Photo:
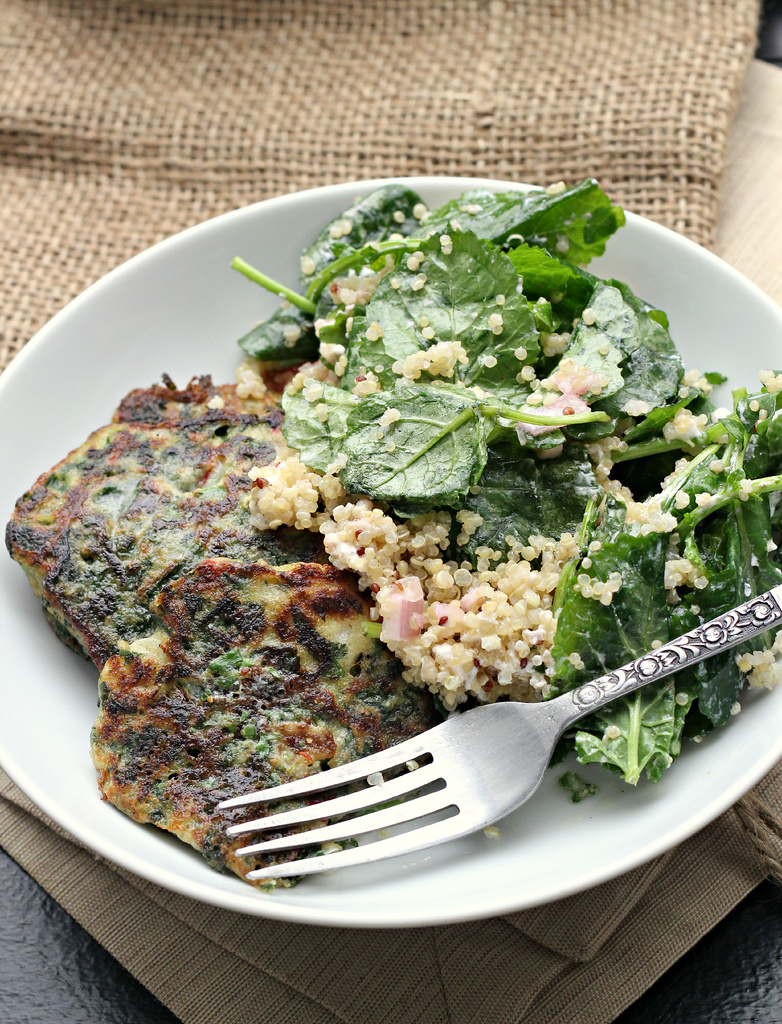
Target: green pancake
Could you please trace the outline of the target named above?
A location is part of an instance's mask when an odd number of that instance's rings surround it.
[[[20,563],[59,637],[100,666],[125,643],[153,633],[158,621],[149,606],[163,585],[183,575],[205,557],[232,557],[243,561],[266,560],[271,564],[326,560],[319,536],[289,529],[261,533],[250,524],[248,469],[272,462],[285,443],[279,428],[284,414],[272,400],[238,399],[234,385],[214,386],[209,377],[200,377],[180,391],[170,383],[131,392],[122,402],[111,424],[95,431],[84,443],[39,479],[19,500],[5,533],[11,556]]]
[[[161,627],[152,637],[137,641],[108,660],[100,677],[100,712],[92,734],[92,754],[103,795],[133,819],[165,829],[201,851],[211,866],[244,875],[281,858],[276,856],[238,858],[235,852],[247,839],[226,839],[226,826],[248,818],[248,809],[215,810],[222,799],[297,779],[381,750],[438,723],[429,693],[403,681],[401,665],[382,643],[364,634],[371,601],[359,592],[355,576],[329,565],[303,564],[278,567],[216,559],[204,561],[179,580],[163,587],[153,606]],[[281,856],[288,861],[308,854],[298,850]],[[263,806],[250,810],[253,817],[264,813]],[[289,801],[273,810],[296,806]]]

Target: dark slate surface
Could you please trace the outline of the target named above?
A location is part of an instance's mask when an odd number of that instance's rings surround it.
[[[177,1019],[86,932],[25,872],[0,849],[0,1021],[4,1024],[177,1024]]]
[[[177,1019],[59,907],[11,858],[0,850],[0,1020],[5,1024],[177,1024]],[[782,1020],[782,891],[773,883],[765,882],[617,1020],[617,1024],[780,1024]]]
[[[782,68],[782,0],[764,0],[759,37],[759,44],[756,56],[760,59],[773,63]]]
[[[0,850],[0,1023],[5,1024],[179,1024],[177,1019],[53,901],[13,860]],[[619,1018],[616,1024],[782,1024],[782,893],[776,885],[766,881]],[[765,0],[757,57],[782,67],[782,0]]]

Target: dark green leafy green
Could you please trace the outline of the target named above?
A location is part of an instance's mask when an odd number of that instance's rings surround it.
[[[542,332],[553,333],[558,325],[560,320],[556,319],[550,302],[545,297],[540,297],[533,303],[529,303],[530,309],[533,314],[538,331]]]
[[[541,248],[524,243],[510,250],[508,254],[517,272],[522,279],[524,294],[531,299],[545,298],[550,302],[556,315],[564,322],[566,330],[570,329],[573,320],[581,315],[589,300],[599,279],[588,272],[556,258]]]
[[[562,604],[554,649],[556,671],[553,690],[559,693],[572,689],[596,675],[620,666],[650,649],[653,640],[667,640],[668,612],[663,586],[666,536],[658,533],[641,534],[626,527],[624,504],[618,499],[607,497],[600,525],[595,528],[591,539],[600,542],[600,549],[589,554],[592,566],[578,571],[591,577],[593,581],[605,583],[613,572],[621,576],[621,586],[608,605],[594,598],[583,596],[581,585],[576,581]],[[576,667],[569,658],[577,653],[585,667]]]
[[[684,715],[675,700],[676,690],[673,683],[666,681],[658,684],[651,684],[601,709],[584,722],[575,737],[575,748],[578,759],[583,763],[597,762],[621,774],[628,783],[636,785],[644,769],[650,781],[657,782],[680,749]],[[617,736],[612,735],[611,728],[619,731]]]
[[[608,497],[600,526],[594,530],[593,539],[601,544],[599,551],[590,551],[591,564],[587,570],[582,565],[562,601],[554,647],[555,674],[551,695],[575,688],[588,680],[622,665],[650,650],[654,641],[666,642],[669,635],[668,607],[663,584],[667,536],[659,533],[640,534],[637,528],[627,528],[623,503]],[[658,779],[672,758],[672,747],[679,743],[680,729],[675,710],[675,692],[666,680],[663,684],[647,686],[608,705],[580,723],[574,744],[580,761],[598,761],[621,772],[626,780],[635,785],[644,769],[651,779]],[[621,584],[608,605],[583,593],[583,576],[591,577],[589,586],[610,581],[612,573],[620,575]]]
[[[595,323],[589,331],[601,336],[601,343],[609,349],[609,359],[616,348],[623,354],[620,369],[624,381],[620,388],[595,402],[592,407],[608,414],[612,423],[581,428],[575,433],[577,437],[594,438],[611,433],[616,422],[628,414],[625,408],[629,403],[645,403],[649,410],[664,405],[677,393],[683,370],[681,359],[666,328],[652,314],[651,307],[636,297],[626,285],[614,281],[597,284],[588,304],[595,315]],[[574,335],[574,344],[581,335],[583,320]]]
[[[561,429],[552,430],[535,435],[531,434],[526,431],[516,429],[519,444],[522,446],[525,452],[544,452],[559,448],[564,445],[567,439],[565,432]]]
[[[319,344],[311,317],[296,307],[280,308],[268,319],[258,324],[238,341],[239,346],[250,356],[265,362],[271,362],[281,367],[295,365],[316,358]]]
[[[473,231],[478,237],[488,239],[497,244],[507,244],[512,247],[523,242],[538,246],[575,264],[587,263],[593,258],[603,254],[607,239],[626,221],[622,209],[614,205],[593,179],[586,179],[579,184],[554,194],[544,191],[531,191],[521,195],[517,192],[496,194],[484,189],[473,190],[435,210],[424,222],[425,231],[450,234],[453,229]]]
[[[346,379],[351,382],[357,374],[372,368],[385,387],[392,387],[398,376],[391,367],[413,353],[426,350],[438,342],[459,342],[464,348],[468,362],[456,365],[453,379],[501,393],[519,390],[516,377],[524,364],[535,362],[539,349],[535,318],[525,297],[517,290],[518,276],[508,257],[470,232],[452,232],[450,252],[443,252],[439,238],[433,236],[420,244],[423,260],[412,259],[412,268],[404,260],[381,281],[366,309],[366,329],[352,331]],[[382,335],[376,338],[377,330],[371,325],[379,324]],[[422,379],[432,379],[425,370]],[[516,353],[521,349],[525,354],[520,358]]]
[[[358,249],[370,242],[381,242],[396,233],[409,237],[420,231],[420,223],[413,215],[414,208],[421,203],[420,197],[410,189],[397,183],[381,188],[360,199],[327,225],[312,244],[302,252],[302,267],[312,268],[309,275],[302,270],[301,284],[307,286],[315,273],[351,249]]]
[[[329,351],[328,345],[340,345],[344,349],[348,342],[347,325],[350,318],[343,308],[332,311],[328,319],[322,320],[319,325],[318,336],[321,347],[320,357],[322,362],[332,368],[337,359],[327,359],[325,353]],[[352,324],[355,319],[355,315],[350,323]]]
[[[347,418],[347,431],[342,448],[349,461],[341,475],[342,484],[351,492],[363,493],[392,504],[403,513],[409,502],[415,504],[415,513],[443,505],[458,505],[471,486],[477,482],[486,463],[487,453],[482,419],[475,412],[476,398],[471,392],[414,385],[397,385],[393,392],[378,392],[369,395],[351,410]],[[379,421],[388,410],[399,410],[400,418],[383,429]]]
[[[288,444],[299,451],[301,460],[304,464],[321,473],[325,472],[342,449],[347,430],[346,423],[348,415],[355,405],[357,398],[348,392],[328,384],[322,384],[323,396],[313,403],[306,399],[303,392],[287,392],[283,395],[282,404],[285,415],[283,433]],[[321,403],[327,406],[328,411],[326,420],[322,422],[316,410]]]
[[[583,319],[578,321],[570,344],[562,357],[587,368],[600,376],[604,382],[600,393],[602,402],[622,388],[624,381],[620,366],[626,356],[624,343],[635,327],[618,290],[598,284],[591,296],[589,306],[595,318],[589,325]]]
[[[327,315],[331,309],[329,304],[337,301],[332,292],[339,289],[340,285],[349,286],[351,276],[360,277],[363,272],[377,273],[389,269],[393,262],[411,254],[419,249],[422,243],[422,239],[402,239],[392,241],[372,242],[358,249],[348,248],[334,261],[325,265],[311,277],[304,301],[316,303],[319,315]],[[354,303],[358,305],[366,305],[364,300]]]
[[[736,403],[735,418],[740,422],[746,433],[746,448],[743,465],[746,475],[753,478],[779,473],[782,468],[782,392],[770,393],[763,391],[741,398]]]
[[[468,558],[475,564],[477,548],[485,546],[506,552],[508,548],[507,537],[526,546],[531,535],[558,536],[566,532],[576,534],[581,523],[588,500],[599,490],[590,460],[582,445],[568,445],[558,459],[543,460],[523,454],[516,443],[505,443],[490,448],[486,466],[481,477],[479,493],[466,495],[462,507],[483,517],[484,522],[454,554],[457,561]]]
[[[672,611],[672,635],[680,635],[782,582],[782,571],[771,561],[767,547],[772,533],[768,498],[764,496],[746,501],[735,500],[709,517],[696,531],[684,553],[691,560],[697,559],[709,584],[704,588],[684,593],[682,601]],[[719,654],[677,675],[675,685],[697,697],[699,710],[714,726],[725,725],[744,682],[735,661],[738,653],[766,648],[772,642],[766,633],[736,649]]]
[[[633,428],[624,434],[623,440],[629,444],[635,444],[644,441],[661,434],[664,425],[674,419],[679,410],[687,407],[693,399],[689,397],[672,404],[652,408],[648,414]]]

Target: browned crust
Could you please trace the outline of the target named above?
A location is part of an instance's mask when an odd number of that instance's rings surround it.
[[[147,635],[155,626],[147,608],[162,584],[186,571],[201,558],[224,555],[250,560],[262,558],[275,564],[295,557],[315,560],[325,557],[319,537],[291,530],[260,533],[250,524],[248,469],[273,461],[284,442],[279,426],[283,412],[272,403],[239,400],[232,385],[213,386],[210,377],[200,377],[180,391],[161,385],[132,392],[123,400],[112,424],[101,428],[39,479],[19,500],[5,532],[10,555],[22,564],[33,586],[64,633],[100,667],[121,641]],[[100,496],[112,487],[127,488],[132,499],[115,509]],[[176,533],[182,536],[182,555],[170,555]],[[218,393],[225,401],[222,409],[208,409],[208,403]]]
[[[362,634],[370,603],[358,590],[354,576],[328,565],[294,565],[275,568],[220,559],[201,562],[191,573],[164,588],[154,604],[165,631],[159,636],[158,655],[122,653],[109,659],[100,678],[101,711],[93,733],[93,757],[104,796],[133,818],[171,831],[202,852],[214,867],[230,869],[241,876],[268,861],[236,858],[235,850],[245,842],[226,840],[227,825],[246,818],[246,811],[217,812],[216,803],[230,796],[284,782],[393,744],[436,724],[429,694],[403,683],[400,666],[384,646]],[[348,654],[337,655],[328,637],[348,625],[356,642]],[[227,656],[238,656],[230,678],[216,678],[211,665]],[[242,735],[249,722],[254,730],[248,741]]]

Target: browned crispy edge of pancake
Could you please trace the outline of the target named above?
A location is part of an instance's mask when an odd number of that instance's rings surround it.
[[[210,375],[204,375],[192,378],[184,389],[178,389],[167,374],[163,374],[164,383],[130,391],[121,401],[112,421],[116,423],[144,423],[152,425],[177,424],[184,420],[191,421],[195,419],[209,421],[224,419],[237,423],[254,421],[258,417],[265,418],[271,427],[278,427],[283,421],[283,412],[272,394],[259,398],[240,398],[236,392],[236,384],[215,385]],[[223,408],[210,410],[208,403],[216,397],[222,398]]]
[[[92,440],[110,428],[110,424],[92,432],[89,437],[51,468],[42,473],[29,490],[18,499],[13,513],[6,527],[6,545],[12,558],[21,565],[36,596],[42,600],[46,620],[61,640],[101,668],[110,652],[98,636],[66,606],[48,582],[57,575],[68,548],[68,533],[71,523],[80,516],[83,497],[80,487],[67,492],[50,529],[43,529],[35,521],[37,507],[50,495],[47,480]],[[261,422],[266,423],[272,431],[278,430],[284,418],[284,413],[271,395],[259,400],[237,398],[235,385],[214,385],[209,375],[195,377],[180,391],[164,373],[164,384],[131,391],[122,401],[112,420],[112,424],[126,424],[134,429],[154,431],[157,427],[183,428],[188,427],[203,428],[211,424],[229,423],[238,426]],[[217,395],[224,401],[221,409],[209,409],[208,404]],[[91,611],[92,616],[100,614],[98,610]]]
[[[269,863],[294,860],[302,854],[294,852],[265,859],[236,857],[236,851],[247,839],[227,839],[224,829],[247,818],[246,809],[216,810],[218,801],[284,781],[263,758],[252,764],[226,764],[221,755],[235,737],[219,727],[198,728],[210,708],[238,710],[226,694],[221,704],[198,704],[178,682],[197,676],[220,648],[194,654],[194,617],[199,595],[212,594],[217,608],[225,605],[227,571],[236,579],[278,582],[289,591],[272,617],[267,606],[247,606],[235,617],[234,646],[259,640],[271,627],[280,639],[302,644],[316,656],[318,643],[329,643],[316,631],[319,621],[356,616],[356,629],[369,614],[370,600],[359,591],[354,575],[329,565],[301,564],[275,568],[258,564],[240,565],[221,559],[205,560],[183,578],[165,587],[156,600],[156,609],[169,634],[160,639],[160,657],[117,655],[108,660],[101,677],[101,710],[93,731],[92,754],[103,796],[136,821],[150,823],[171,832],[204,854],[212,866],[229,869],[244,879],[248,872]],[[425,730],[438,722],[428,693],[402,682],[401,669],[387,674],[388,686],[405,688],[414,698],[416,712],[393,718],[393,727],[384,731],[376,707],[361,704],[361,694],[376,681],[362,669],[344,680],[342,704],[308,672],[286,681],[282,703],[256,704],[244,697],[245,706],[268,711],[299,698],[302,717],[281,727],[293,747],[304,751],[303,762],[287,778],[305,777],[340,753],[332,733],[314,722],[332,721],[346,728],[361,742],[362,753],[375,752]],[[379,642],[363,639],[363,645],[376,647],[389,668],[396,669],[398,662]],[[218,782],[206,791],[193,786],[193,774]],[[160,794],[160,778],[166,777],[165,793]],[[307,627],[302,639],[302,616]],[[164,816],[160,805],[170,805]]]

